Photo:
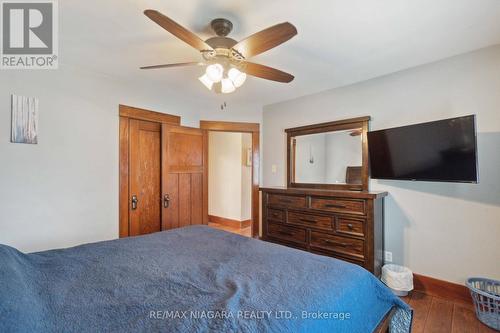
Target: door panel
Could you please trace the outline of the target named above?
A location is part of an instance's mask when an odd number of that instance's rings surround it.
[[[169,147],[168,156],[170,167],[185,171],[190,169],[201,171],[203,166],[203,140],[202,131],[197,129],[192,129],[197,132],[185,133],[179,132],[180,129],[174,129],[169,131],[167,140],[173,143]]]
[[[179,206],[179,227],[187,226],[191,224],[191,174],[179,174],[179,192],[178,196]]]
[[[164,184],[163,182],[165,196],[168,192],[170,198],[168,208],[163,208],[162,230],[174,229],[179,227],[179,200],[173,200],[174,198],[178,198],[179,180],[179,174],[168,174],[163,173]]]
[[[164,208],[163,227],[164,230],[191,225],[200,224],[204,224],[207,219],[204,216],[204,193],[206,193],[206,163],[205,152],[206,131],[198,129],[177,126],[163,125],[163,134],[162,134],[164,150],[162,171],[164,180],[163,185],[163,194],[169,196],[170,200],[167,208]]]
[[[203,174],[197,173],[199,174],[191,174],[191,219],[194,221],[203,221],[203,205],[198,203],[203,202]],[[203,222],[198,223],[203,225]]]
[[[161,125],[157,123],[135,120],[130,120],[130,201],[133,197],[137,198],[136,208],[131,204],[129,205],[130,213],[130,236],[146,234],[161,231],[161,137]]]

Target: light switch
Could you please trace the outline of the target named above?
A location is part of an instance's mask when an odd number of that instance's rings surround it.
[[[277,173],[277,165],[274,165],[273,163],[272,168],[272,173],[275,174]]]

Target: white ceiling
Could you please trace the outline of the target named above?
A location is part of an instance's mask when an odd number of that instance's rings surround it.
[[[354,83],[466,52],[500,43],[500,0],[309,0],[282,0],[278,1],[250,0],[243,1],[227,0],[65,0],[60,2],[60,54],[62,63],[84,67],[122,79],[153,83],[188,98],[217,102],[222,98],[233,103],[254,103],[265,105],[336,87]],[[253,33],[280,22],[289,21],[297,27],[298,35],[288,42],[251,60],[292,73],[297,78],[290,84],[282,84],[251,77],[244,86],[230,96],[218,96],[208,91],[197,80],[204,68],[182,68],[140,72],[139,66],[201,60],[199,53],[152,22],[142,12],[146,8],[157,9],[205,39],[212,36],[207,24],[215,17],[224,17],[233,21],[234,29],[230,37],[239,40]]]

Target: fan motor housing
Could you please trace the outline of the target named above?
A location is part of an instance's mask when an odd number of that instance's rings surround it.
[[[222,48],[229,49],[233,47],[233,46],[237,44],[237,41],[231,38],[227,37],[214,37],[207,39],[205,42],[213,48],[215,49]]]
[[[207,60],[214,57],[226,57],[232,59],[230,60],[239,61],[244,60],[244,57],[236,51],[232,50],[233,46],[234,46],[239,42],[226,36],[232,31],[233,26],[232,22],[226,19],[222,18],[218,18],[211,21],[211,26],[217,35],[218,36],[210,38],[204,41],[216,51],[212,53],[204,53],[204,56]]]
[[[224,37],[228,35],[232,30],[233,26],[232,22],[226,19],[222,18],[218,18],[211,21],[211,26],[217,35],[217,36]]]

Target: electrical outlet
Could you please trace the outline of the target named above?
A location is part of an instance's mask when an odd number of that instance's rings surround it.
[[[387,263],[392,263],[393,259],[392,252],[386,251],[384,253],[384,261]]]
[[[277,173],[277,165],[272,165],[272,173],[275,174]]]

